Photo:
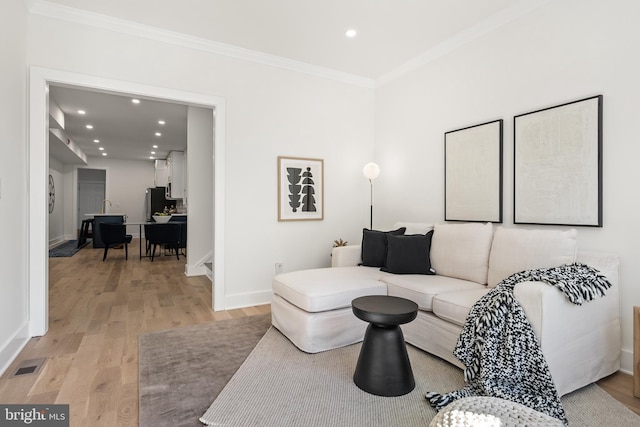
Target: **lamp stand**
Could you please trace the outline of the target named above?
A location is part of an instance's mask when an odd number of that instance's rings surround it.
[[[370,184],[370,230],[373,230],[373,182],[370,178],[369,180]]]

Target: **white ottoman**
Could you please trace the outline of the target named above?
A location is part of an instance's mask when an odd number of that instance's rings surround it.
[[[351,300],[366,295],[387,295],[386,284],[378,280],[387,273],[380,272],[376,267],[351,267],[328,268],[305,270],[281,274],[273,277],[273,295],[271,308],[272,324],[300,349],[309,353],[315,353],[341,347],[362,341],[368,323],[357,319],[351,310]]]

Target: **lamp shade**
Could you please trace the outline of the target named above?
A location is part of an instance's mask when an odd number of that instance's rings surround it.
[[[372,180],[379,176],[380,170],[379,166],[375,163],[369,163],[364,166],[363,171],[364,176],[368,179]]]

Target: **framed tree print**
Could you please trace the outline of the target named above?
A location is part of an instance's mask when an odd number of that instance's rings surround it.
[[[324,179],[323,160],[319,159],[278,156],[278,221],[324,220]]]
[[[503,207],[502,201],[503,155],[503,120],[498,120],[451,131],[445,133],[445,221],[476,221],[501,223]]]
[[[602,227],[602,95],[584,99],[519,115],[514,117],[514,224],[541,224]]]

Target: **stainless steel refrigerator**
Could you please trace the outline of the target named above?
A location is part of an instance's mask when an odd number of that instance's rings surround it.
[[[162,212],[166,205],[168,208],[168,203],[165,197],[165,187],[156,187],[154,188],[147,188],[145,191],[145,218],[148,222],[152,220],[152,215],[156,212]]]

